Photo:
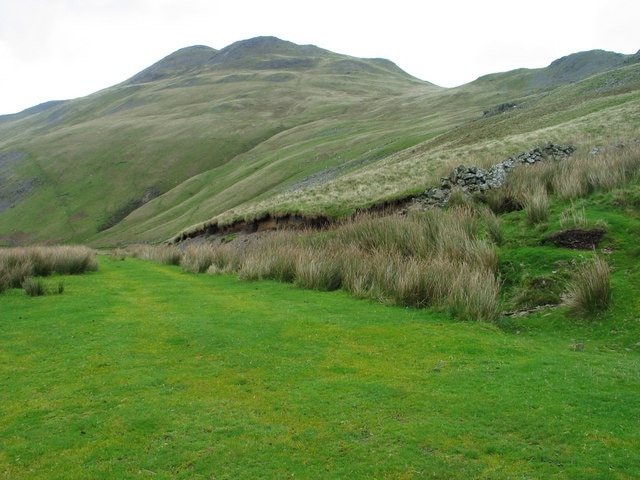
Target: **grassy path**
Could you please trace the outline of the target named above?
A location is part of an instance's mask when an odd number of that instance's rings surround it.
[[[543,313],[518,333],[479,323],[454,323],[439,314],[379,306],[335,293],[310,292],[271,282],[243,283],[231,277],[191,276],[177,269],[128,259],[120,262],[104,257],[98,272],[65,279],[65,294],[31,299],[16,290],[0,295],[0,478],[487,478],[635,478],[640,460],[639,352],[607,347],[606,342],[589,341],[590,329],[578,324],[545,329]],[[576,340],[587,340],[584,352],[568,348]]]

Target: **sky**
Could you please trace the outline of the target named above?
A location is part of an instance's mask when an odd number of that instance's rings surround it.
[[[563,56],[585,50],[600,49],[629,54],[640,51],[640,35],[637,24],[640,14],[640,3],[636,0],[551,0],[522,1],[514,0],[369,0],[365,1],[333,0],[307,1],[289,0],[0,0],[0,114],[14,113],[46,101],[81,97],[121,82],[178,49],[193,45],[205,45],[219,49],[237,41],[268,34],[299,44],[312,44],[331,51],[357,57],[389,59],[411,75],[444,87],[454,87],[474,80],[482,75],[522,68],[540,68]]]

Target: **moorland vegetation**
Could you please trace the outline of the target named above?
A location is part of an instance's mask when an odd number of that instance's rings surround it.
[[[579,256],[591,258],[580,265],[573,250],[559,249],[547,240],[563,234],[580,239],[583,232],[602,232],[605,244],[613,244],[619,232],[611,231],[608,212],[595,219],[590,207],[588,220],[585,205],[594,205],[594,198],[604,195],[623,197],[625,190],[638,181],[640,170],[640,146],[632,144],[598,152],[583,152],[562,161],[545,161],[516,168],[509,173],[502,187],[474,194],[460,190],[452,194],[445,208],[424,207],[418,202],[399,211],[364,213],[322,229],[285,229],[251,238],[232,233],[207,242],[201,240],[178,246],[134,246],[121,253],[181,266],[185,271],[195,273],[233,273],[246,280],[272,279],[318,290],[342,289],[358,297],[412,308],[431,307],[447,309],[460,318],[495,321],[502,311],[556,305],[566,301],[576,313],[594,314],[610,305],[609,268],[604,257],[594,254],[601,246],[602,234],[592,243],[577,242]],[[511,265],[500,260],[517,254],[522,249],[537,247],[536,258],[525,261],[516,272],[510,271]],[[531,279],[526,272],[535,270],[531,262],[547,263],[548,275],[559,275],[555,280]],[[503,226],[506,220],[520,225],[523,231],[515,236],[513,228]],[[607,208],[616,211],[618,207],[613,202]]]

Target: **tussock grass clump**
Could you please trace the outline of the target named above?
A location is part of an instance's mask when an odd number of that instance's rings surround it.
[[[524,207],[527,199],[534,192],[544,189],[547,193],[553,190],[551,186],[561,163],[551,162],[539,162],[532,165],[522,165],[510,171],[506,178],[504,185],[500,190],[505,196],[512,199],[515,203]]]
[[[238,270],[239,266],[241,263],[241,255],[237,248],[227,244],[222,244],[214,247],[211,256],[211,263],[207,270],[207,273],[212,274],[230,273]]]
[[[89,271],[96,271],[98,267],[94,250],[81,246],[54,246],[48,247],[36,246],[5,249],[0,250],[0,282],[7,288],[21,288],[28,277],[39,277],[48,276],[54,273],[63,274],[79,274]]]
[[[433,247],[437,255],[445,258],[456,264],[460,263],[491,271],[496,271],[498,262],[497,255],[494,247],[486,241],[479,238],[479,216],[475,210],[467,206],[450,209],[441,219],[441,223]]]
[[[246,280],[258,280],[269,279],[284,282],[293,282],[295,278],[296,264],[295,250],[288,250],[284,247],[272,251],[268,256],[257,250],[252,251],[247,254],[243,263],[238,272],[239,278]]]
[[[396,304],[414,306],[419,308],[429,306],[440,306],[444,304],[449,293],[449,289],[456,274],[457,266],[447,259],[435,257],[427,260],[404,259],[398,266],[398,273],[396,281],[393,285],[392,292]]]
[[[448,201],[448,205],[452,207],[468,207],[473,205],[473,199],[471,195],[459,187],[454,187],[451,192]]]
[[[592,315],[596,313],[607,309],[611,301],[610,268],[607,262],[596,254],[593,259],[578,267],[574,274],[569,287],[569,307],[574,313],[582,315]]]
[[[298,233],[289,231],[277,231],[266,239],[256,243],[247,249],[238,272],[240,278],[246,280],[256,280],[269,279],[284,282],[293,282],[295,278],[296,267],[301,248],[296,243]]]
[[[339,289],[342,285],[343,269],[343,260],[337,251],[326,252],[324,255],[318,255],[318,251],[311,247],[307,247],[299,252],[295,268],[294,283],[301,287],[323,291],[330,291]]]
[[[51,250],[44,249],[44,252],[41,252],[42,257],[46,258],[49,253],[53,258],[53,263],[51,266],[51,272],[55,272],[61,274],[80,274],[89,271],[96,271],[98,266],[94,251],[86,247],[78,246],[64,246],[60,247],[50,247]]]
[[[24,289],[26,295],[34,297],[37,296],[44,296],[46,293],[46,289],[43,281],[41,278],[27,277],[22,284],[22,288]]]
[[[555,195],[564,200],[574,200],[584,196],[596,189],[607,191],[620,187],[635,177],[640,173],[640,146],[632,145],[606,149],[594,155],[584,151],[560,162],[549,161],[545,162],[540,162],[532,166],[524,166],[515,169],[508,175],[502,195],[511,197],[522,203],[530,193],[542,188],[546,189],[549,194]]]
[[[586,217],[585,207],[578,208],[573,205],[567,210],[561,212],[560,217],[559,223],[561,228],[584,228],[588,227],[589,223]]]
[[[395,215],[377,216],[373,214],[362,214],[355,219],[344,223],[337,229],[335,241],[338,245],[353,245],[361,251],[370,254],[377,251],[399,252],[406,255],[419,255],[423,253],[422,236],[419,223],[414,220],[417,218],[407,219]]]
[[[640,147],[627,147],[621,146],[613,150],[610,149],[601,154],[592,155],[590,161],[583,162],[589,164],[583,169],[583,174],[586,178],[589,186],[595,189],[600,189],[608,191],[623,185],[640,172]]]
[[[523,204],[526,218],[529,225],[535,225],[546,221],[549,216],[549,197],[545,188],[541,186],[539,186],[524,196]]]
[[[140,244],[129,246],[121,252],[139,259],[151,261],[162,264],[179,266],[182,258],[182,253],[176,246],[162,245],[147,245]]]
[[[457,278],[453,284],[447,301],[447,305],[455,316],[465,319],[471,319],[481,321],[491,321],[495,319],[499,313],[499,304],[498,300],[499,290],[499,285],[496,276],[490,272],[485,270],[469,269],[460,269]]]
[[[568,159],[556,166],[554,175],[551,184],[551,191],[555,193],[561,200],[573,200],[581,197],[585,195],[589,192],[590,186],[584,170],[585,162],[577,165],[575,161]]]
[[[187,272],[194,273],[205,273],[214,263],[216,255],[215,251],[216,249],[205,244],[199,245],[191,245],[186,248],[179,262],[182,269]]]
[[[21,288],[22,284],[27,277],[33,274],[34,269],[32,261],[26,250],[22,249],[10,251],[4,251],[0,252],[0,269],[2,276],[5,280],[8,288]]]
[[[489,208],[484,208],[481,212],[481,217],[484,222],[487,234],[490,240],[498,246],[502,245],[504,241],[504,236],[500,220],[496,214]]]

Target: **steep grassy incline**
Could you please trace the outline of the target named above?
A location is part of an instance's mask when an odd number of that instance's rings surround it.
[[[20,158],[20,162],[2,162],[0,172],[9,183],[30,185],[29,192],[19,198],[16,192],[4,191],[5,203],[13,207],[0,212],[0,231],[5,241],[84,241],[115,224],[154,197],[170,192],[159,212],[174,208],[192,210],[193,204],[182,205],[196,191],[172,192],[174,188],[188,180],[187,186],[230,185],[264,168],[272,159],[257,156],[284,146],[300,149],[301,153],[281,162],[281,174],[261,173],[251,189],[239,189],[226,204],[231,207],[265,193],[298,172],[303,176],[332,165],[342,165],[331,144],[358,133],[364,137],[352,140],[352,147],[366,152],[382,143],[366,130],[378,136],[381,127],[370,129],[356,124],[364,119],[381,119],[397,108],[395,103],[427,98],[442,89],[414,79],[387,61],[357,59],[327,52],[316,47],[303,47],[270,38],[240,42],[218,52],[201,46],[177,52],[128,81],[85,98],[44,106],[0,121],[0,152],[3,158]],[[184,219],[173,226],[174,231],[192,220]],[[252,151],[271,138],[270,146]],[[202,58],[209,56],[215,59],[202,65]],[[341,130],[341,137],[331,136]]]
[[[413,78],[387,60],[350,58],[310,45],[302,46],[270,37],[258,37],[217,50],[202,46],[180,49],[121,84],[80,99],[43,104],[16,115],[0,117],[0,244],[47,242],[88,242],[102,246],[121,242],[165,240],[191,225],[207,222],[224,223],[282,213],[337,216],[421,190],[445,166],[471,155],[476,162],[514,153],[540,141],[577,139],[589,144],[637,136],[639,68],[626,57],[606,52],[589,52],[559,60],[546,69],[498,74],[455,89],[444,89]],[[542,76],[554,80],[543,85]],[[581,67],[569,76],[574,65]]]
[[[269,215],[297,214],[303,216],[330,215],[341,216],[383,202],[406,198],[424,190],[426,185],[433,185],[455,165],[490,165],[537,145],[550,142],[571,143],[583,150],[627,140],[640,138],[640,65],[635,64],[590,77],[582,81],[534,94],[513,90],[510,96],[491,94],[485,90],[482,81],[448,91],[447,106],[439,105],[434,108],[439,112],[459,110],[469,115],[471,119],[456,118],[457,123],[446,131],[435,131],[435,124],[425,127],[434,134],[422,142],[337,176],[325,178],[316,184],[309,182],[303,188],[291,189],[223,213],[201,224],[195,225],[184,232],[196,231],[206,225],[225,225],[238,221],[249,221]],[[518,106],[502,114],[482,116],[480,106],[473,103],[479,99],[489,105],[492,100],[498,104],[507,98]],[[411,127],[402,125],[405,133],[411,132]]]

